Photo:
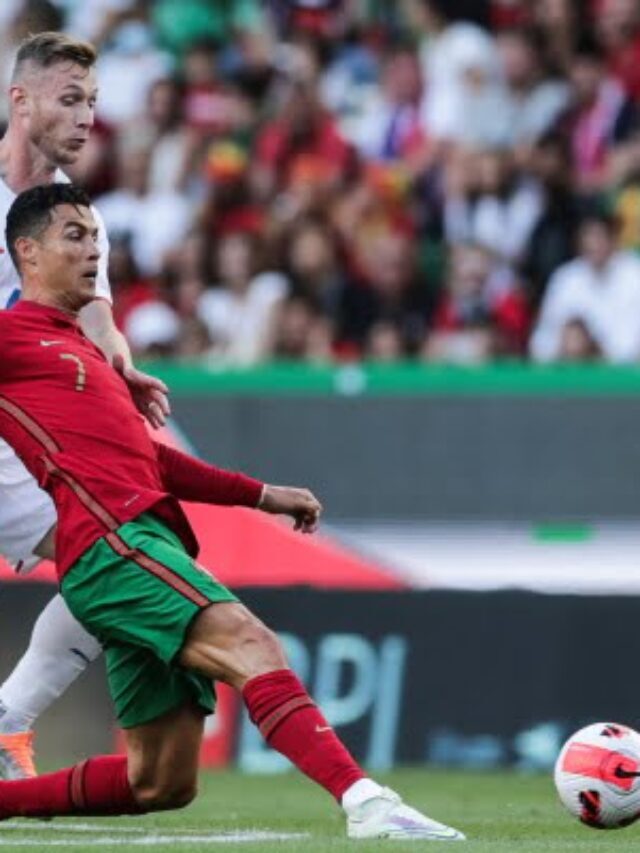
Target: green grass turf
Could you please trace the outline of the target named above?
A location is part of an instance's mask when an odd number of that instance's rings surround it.
[[[462,829],[468,836],[469,842],[458,849],[468,849],[474,853],[552,853],[556,851],[590,853],[637,851],[640,843],[640,825],[617,831],[601,832],[588,829],[571,819],[557,802],[551,780],[544,776],[521,776],[504,773],[486,774],[401,770],[380,778],[383,782],[397,789],[407,801],[436,818]],[[355,850],[363,852],[380,851],[386,846],[395,849],[423,849],[425,843],[375,842],[346,842],[342,815],[327,795],[296,775],[274,776],[244,776],[237,773],[203,773],[198,800],[186,810],[139,818],[105,818],[103,824],[116,828],[142,827],[159,834],[195,832],[204,833],[254,829],[310,834],[306,840],[234,844],[152,844],[153,853],[202,853],[219,849],[278,852]],[[100,835],[91,833],[83,834],[61,831],[64,821],[49,825],[33,822],[34,829],[12,830],[0,824],[0,848],[42,853],[44,849],[60,849],[66,852],[96,850],[105,853],[131,853],[149,848],[128,844],[93,846],[94,839],[117,835],[117,831]],[[40,844],[27,843],[37,835]],[[73,840],[77,846],[66,845],[66,840]]]

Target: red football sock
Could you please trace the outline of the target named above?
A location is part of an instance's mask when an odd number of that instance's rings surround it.
[[[256,724],[269,745],[287,757],[297,768],[328,791],[340,802],[342,795],[354,783],[366,776],[337,736],[308,694],[304,686],[291,670],[279,670],[255,677],[247,682],[243,690],[243,696],[252,721]]]
[[[89,816],[131,814],[143,812],[135,801],[127,778],[127,759],[123,756],[98,756],[85,761],[73,767],[30,779],[10,781],[0,781],[0,820],[15,817],[41,817],[71,815],[85,815]]]

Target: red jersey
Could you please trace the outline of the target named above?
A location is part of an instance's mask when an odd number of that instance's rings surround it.
[[[23,299],[12,310],[0,312],[0,436],[9,443],[38,482],[53,498],[58,514],[56,549],[59,577],[99,538],[111,535],[122,524],[150,510],[175,531],[192,557],[197,554],[198,543],[177,499],[202,501],[216,504],[257,506],[263,486],[258,480],[221,470],[153,441],[122,377],[110,366],[101,352],[84,336],[73,315]]]

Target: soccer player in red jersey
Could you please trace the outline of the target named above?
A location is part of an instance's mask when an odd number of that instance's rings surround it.
[[[465,836],[405,805],[398,796],[369,779],[348,752],[287,663],[278,638],[194,560],[199,548],[178,499],[243,506],[290,515],[303,534],[315,531],[322,507],[309,490],[267,485],[245,475],[224,471],[152,441],[135,407],[128,386],[77,326],[77,312],[93,297],[99,256],[97,227],[85,192],[64,183],[28,189],[16,199],[7,216],[7,246],[22,277],[23,299],[10,311],[0,312],[0,433],[55,502],[58,515],[56,560],[62,594],[71,612],[104,646],[110,688],[119,721],[125,732],[126,756],[97,756],[70,768],[36,778],[0,782],[0,819],[23,816],[134,814],[184,806],[194,797],[204,716],[214,710],[213,680],[223,680],[240,692],[251,717],[269,744],[335,797],[346,812],[348,837],[459,841]]]
[[[7,213],[17,194],[33,186],[69,180],[64,170],[77,162],[90,136],[97,92],[95,64],[97,55],[94,47],[60,32],[43,32],[28,37],[19,45],[8,91],[9,123],[0,143],[0,232],[4,232]],[[19,778],[35,775],[32,746],[34,721],[51,705],[101,652],[100,644],[73,618],[60,595],[55,595],[36,620],[27,650],[8,677],[0,683],[0,777]],[[56,510],[49,496],[40,488],[7,444],[0,440],[0,553],[23,574],[43,558],[53,559]],[[114,324],[107,270],[108,238],[98,213],[94,210],[100,233],[101,256],[93,299],[80,312],[80,326],[111,362],[122,367],[140,407],[153,426],[162,423],[168,411],[164,385],[133,368],[127,342]],[[5,244],[0,241],[0,310],[10,307],[20,297],[20,279]]]

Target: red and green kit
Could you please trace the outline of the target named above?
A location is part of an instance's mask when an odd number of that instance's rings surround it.
[[[51,495],[57,509],[56,562],[62,593],[72,613],[105,647],[110,687],[120,723],[126,727],[142,724],[187,701],[196,701],[208,712],[214,704],[211,684],[177,666],[176,659],[191,621],[204,608],[215,602],[236,600],[233,594],[194,564],[199,545],[178,500],[257,507],[264,484],[255,479],[215,467],[152,440],[123,379],[107,362],[101,352],[85,337],[72,315],[34,302],[20,301],[12,310],[0,312],[0,437],[10,444],[43,489]]]

